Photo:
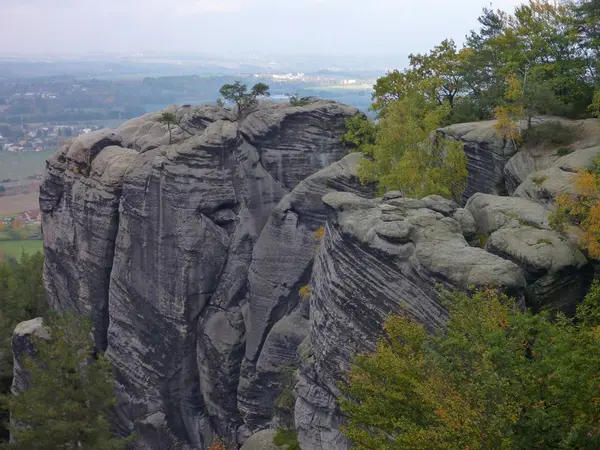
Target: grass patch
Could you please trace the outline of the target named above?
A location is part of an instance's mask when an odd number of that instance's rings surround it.
[[[549,178],[548,177],[544,175],[545,176],[536,176],[532,178],[532,182],[537,185],[539,186],[540,185],[545,181]]]
[[[0,259],[8,257],[12,257],[18,260],[20,259],[22,253],[33,254],[43,249],[43,240],[21,240],[19,241],[0,241]]]
[[[0,152],[0,180],[8,179],[15,180],[26,178],[29,176],[43,174],[45,166],[46,159],[54,153],[54,151],[44,151],[40,152]]]
[[[300,445],[298,440],[296,431],[292,429],[285,429],[281,428],[277,429],[276,433],[273,439],[273,443],[278,447],[287,446],[287,450],[300,450]]]
[[[476,235],[479,242],[479,247],[481,248],[485,248],[489,239],[489,235],[484,233],[481,233]]]
[[[548,238],[541,238],[537,240],[537,244],[548,244],[552,245],[552,240]]]
[[[556,155],[559,156],[565,156],[570,154],[574,152],[574,150],[567,147],[562,147],[558,149]]]
[[[574,125],[567,125],[559,121],[549,121],[533,126],[529,129],[524,131],[523,138],[524,144],[532,146],[547,144],[558,146],[565,146],[574,142],[581,133],[581,127]]]

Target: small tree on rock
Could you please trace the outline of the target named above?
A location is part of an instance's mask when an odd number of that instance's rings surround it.
[[[259,96],[270,96],[269,86],[263,83],[256,83],[248,93],[247,90],[247,85],[240,82],[241,81],[237,81],[233,84],[224,84],[219,91],[223,98],[236,104],[238,116],[240,118],[244,110],[255,104]]]
[[[178,125],[178,121],[175,113],[171,112],[163,112],[160,118],[159,117],[159,122],[160,122],[167,125],[167,127],[169,134],[169,144],[173,143],[172,142],[172,127]]]

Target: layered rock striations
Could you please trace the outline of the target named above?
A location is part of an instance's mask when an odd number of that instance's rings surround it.
[[[424,324],[429,331],[440,327],[446,319],[446,312],[441,304],[439,285],[447,289],[490,286],[504,286],[510,294],[524,299],[530,306],[567,309],[581,297],[588,282],[587,259],[548,226],[548,211],[542,206],[528,200],[475,193],[464,210],[449,201],[433,196],[419,200],[403,198],[393,192],[378,200],[369,200],[347,193],[332,193],[323,197],[330,210],[326,234],[316,259],[311,280],[310,332],[301,349],[302,367],[296,390],[295,421],[302,449],[345,449],[349,447],[339,428],[343,421],[335,400],[341,394],[338,387],[356,353],[374,350],[387,314],[402,312]],[[469,243],[474,233],[485,238],[480,247]]]
[[[469,167],[469,186],[460,205],[433,195],[417,201],[392,191],[375,200],[373,187],[361,185],[356,175],[361,154],[349,154],[339,141],[346,119],[359,111],[333,102],[319,101],[302,107],[262,104],[240,121],[231,111],[215,106],[169,108],[177,117],[170,133],[159,111],[127,122],[116,130],[103,130],[77,138],[49,159],[41,194],[45,255],[44,282],[53,309],[91,314],[95,342],[113,362],[117,372],[116,428],[124,436],[136,430],[135,449],[205,449],[216,435],[249,448],[268,448],[275,428],[288,419],[275,404],[295,384],[293,416],[302,450],[324,450],[349,448],[339,428],[343,421],[337,406],[338,386],[356,353],[374,349],[387,314],[405,312],[433,331],[443,325],[447,316],[438,290],[500,284],[533,307],[571,310],[589,283],[590,266],[579,250],[548,226],[554,193],[541,195],[532,191],[536,174],[526,173],[547,163],[571,177],[576,169],[588,165],[596,152],[589,148],[549,162],[518,165],[513,146],[498,136],[492,122],[457,125],[440,130],[441,135],[464,141]],[[23,325],[13,342],[22,342],[40,326]],[[514,189],[514,197],[498,196]]]
[[[440,136],[452,138],[462,141],[467,159],[467,167],[469,174],[467,187],[462,196],[462,203],[466,202],[473,194],[480,192],[497,195],[504,195],[506,191],[504,168],[511,157],[516,154],[517,150],[511,141],[507,141],[500,135],[495,127],[495,121],[482,121],[452,125],[437,131]]]
[[[347,153],[339,142],[345,119],[358,113],[355,109],[332,102],[320,101],[304,107],[264,104],[240,122],[227,110],[210,106],[169,109],[178,116],[170,137],[157,112],[128,122],[116,130],[92,133],[77,139],[50,159],[41,193],[45,247],[44,281],[53,307],[58,310],[75,310],[93,315],[95,343],[105,351],[117,368],[119,431],[125,435],[137,427],[140,431],[139,448],[152,448],[150,436],[158,436],[174,448],[203,448],[215,433],[235,441],[246,416],[250,417],[247,434],[265,425],[271,417],[257,411],[272,399],[274,387],[256,388],[253,383],[270,384],[269,360],[277,360],[284,342],[302,340],[287,331],[288,326],[274,326],[298,304],[297,288],[309,278],[315,243],[314,232],[325,221],[320,196],[337,187],[361,190],[355,177],[347,174],[349,165],[356,165],[356,156],[329,169],[330,175],[300,182]],[[289,236],[289,242],[273,247],[270,242],[273,236]],[[243,361],[244,380],[239,410],[237,395]],[[290,254],[289,264],[269,262],[269,258],[282,258]],[[264,304],[273,311],[265,321],[261,312]],[[284,319],[300,323],[306,312]],[[312,196],[312,203],[297,200],[306,195]],[[259,239],[268,221],[266,233],[272,237]],[[266,290],[262,287],[269,277],[273,280]],[[266,356],[259,357],[266,340]]]

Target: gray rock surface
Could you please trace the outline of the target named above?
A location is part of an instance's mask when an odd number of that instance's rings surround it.
[[[504,179],[504,168],[508,161],[517,152],[511,142],[506,142],[498,133],[494,127],[495,121],[484,121],[469,123],[457,124],[438,130],[438,134],[444,136],[462,140],[467,158],[467,168],[469,173],[468,184],[461,201],[466,202],[474,193],[480,192],[498,195],[503,195],[506,191]]]
[[[245,354],[238,396],[238,405],[250,430],[255,431],[256,427],[261,426],[272,413],[271,409],[264,401],[265,395],[275,397],[282,387],[278,373],[290,367],[297,367],[296,350],[308,331],[308,313],[299,294],[300,287],[309,284],[315,252],[319,245],[315,232],[326,223],[326,208],[321,199],[328,192],[346,192],[366,196],[374,194],[370,189],[361,186],[356,176],[356,171],[361,155],[354,153],[309,177],[298,185],[292,192],[284,197],[274,210],[258,240],[254,249],[248,277],[249,299],[248,323]],[[284,316],[295,308],[302,310],[291,316]],[[280,337],[281,332],[289,329],[290,336]],[[286,340],[284,345],[272,345],[282,339]]]
[[[529,305],[535,308],[560,309],[570,311],[583,296],[590,280],[591,268],[583,254],[560,234],[552,230],[549,224],[549,211],[539,204],[523,198],[498,197],[484,194],[476,194],[468,202],[466,208],[474,215],[478,233],[487,237],[486,250],[515,262],[523,269],[528,282],[526,293],[526,299]]]
[[[266,429],[258,432],[252,435],[244,444],[241,448],[241,450],[281,450],[287,448],[287,446],[279,447],[273,444],[273,439],[276,433],[276,430]]]
[[[531,173],[519,187],[514,191],[513,196],[532,200],[549,208],[553,207],[556,197],[562,194],[575,194],[575,189],[573,183],[577,172],[582,169],[593,167],[592,160],[600,154],[600,145],[587,148],[578,150],[555,161],[549,168]]]
[[[419,200],[396,197],[386,200],[371,201],[348,193],[329,193],[323,200],[330,208],[327,230],[316,259],[311,281],[310,332],[306,342],[300,379],[296,387],[297,395],[295,417],[298,434],[303,449],[343,449],[349,446],[338,428],[342,421],[336,406],[336,397],[340,394],[337,385],[349,368],[354,355],[358,352],[373,350],[386,315],[403,310],[432,330],[444,323],[446,314],[435,286],[438,282],[448,288],[491,285],[503,285],[517,295],[525,291],[527,285],[524,271],[516,264],[479,248],[470,247],[463,234],[472,234],[472,222],[468,212],[439,197],[431,197]],[[462,228],[461,221],[467,224],[467,229]]]
[[[324,206],[319,199],[324,193],[338,189],[362,192],[354,174],[358,155],[353,155],[310,178],[346,153],[339,139],[345,120],[359,111],[330,101],[319,101],[303,107],[267,103],[255,109],[239,124],[230,111],[214,106],[166,108],[178,116],[170,137],[158,111],[127,122],[116,130],[87,135],[64,147],[49,160],[40,198],[43,215],[45,256],[44,283],[54,310],[73,310],[92,315],[96,345],[105,350],[117,370],[118,431],[124,435],[138,429],[136,449],[203,448],[218,435],[235,442],[268,425],[272,403],[281,387],[277,378],[284,366],[296,363],[296,349],[307,333],[308,304],[299,302],[298,288],[309,281],[316,240],[314,233],[325,221]],[[275,258],[288,253],[288,262]]]
[[[114,256],[114,248],[119,218],[119,207],[124,175],[138,155],[136,151],[112,145],[122,140],[112,132],[102,130],[82,136],[60,150],[48,160],[45,178],[40,190],[40,205],[42,213],[42,227],[44,235],[44,281],[50,305],[57,310],[75,310],[80,313],[92,315],[96,343],[102,350],[106,348],[106,332],[108,325],[108,284]],[[82,162],[83,149],[92,149],[92,160],[86,156]]]
[[[513,156],[505,166],[504,171],[507,192],[511,196],[521,184],[525,182],[528,176],[533,173],[552,168],[561,157],[559,149],[570,151],[574,152],[575,158],[585,158],[583,150],[598,146],[600,142],[600,122],[595,119],[589,119],[578,121],[570,120],[558,117],[541,117],[535,122],[557,122],[574,130],[575,140],[567,146],[562,146],[543,143],[534,146],[528,145]]]

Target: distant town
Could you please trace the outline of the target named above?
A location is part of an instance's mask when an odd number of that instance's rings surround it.
[[[23,130],[23,135],[16,138],[5,137],[0,133],[0,150],[10,152],[40,152],[44,151],[55,150],[62,140],[101,129],[103,127],[98,125],[87,127],[76,125],[33,126],[29,125],[26,130]]]

